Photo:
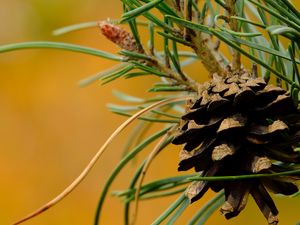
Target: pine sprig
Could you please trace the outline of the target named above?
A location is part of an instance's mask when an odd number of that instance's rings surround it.
[[[196,182],[212,183],[247,180],[254,181],[264,178],[276,177],[279,181],[285,177],[298,179],[300,173],[297,162],[298,154],[281,153],[280,157],[285,157],[292,162],[281,165],[284,170],[270,173],[242,174],[231,176],[212,176],[203,173],[183,176],[170,177],[143,184],[143,178],[152,160],[177,134],[169,131],[180,124],[183,133],[191,127],[182,125],[185,121],[179,120],[184,108],[180,104],[206,91],[207,84],[198,84],[192,77],[200,76],[197,72],[189,75],[184,68],[199,59],[210,77],[218,80],[217,75],[224,77],[233,74],[242,74],[246,71],[243,66],[245,59],[260,67],[261,75],[267,83],[274,74],[278,86],[282,86],[282,80],[296,106],[299,102],[300,80],[299,66],[300,62],[300,12],[289,0],[223,0],[210,1],[184,0],[122,0],[124,12],[121,19],[76,24],[55,30],[53,35],[60,35],[70,32],[99,26],[103,35],[122,49],[116,54],[92,48],[68,43],[44,42],[27,42],[0,46],[0,53],[22,49],[47,48],[67,50],[95,56],[118,62],[116,66],[96,74],[81,81],[79,85],[84,86],[98,80],[106,84],[121,78],[129,79],[145,76],[155,76],[158,81],[147,90],[155,96],[148,99],[133,96],[119,92],[115,92],[116,97],[126,102],[126,107],[109,103],[108,107],[112,112],[129,118],[110,136],[78,178],[63,192],[45,205],[16,224],[26,221],[58,203],[81,182],[113,139],[125,128],[136,119],[142,120],[132,132],[125,149],[125,154],[108,179],[103,189],[96,212],[94,224],[98,224],[102,208],[112,182],[128,163],[134,160],[139,152],[144,151],[148,145],[164,135],[165,139],[158,143],[153,151],[137,170],[133,176],[127,190],[115,191],[114,195],[124,199],[124,224],[130,225],[130,203],[143,199],[159,198],[182,193],[151,225],[174,224],[186,209],[192,199],[187,198],[191,185],[187,189],[187,193],[183,194],[187,184],[192,185]],[[220,192],[193,216],[187,225],[204,224],[214,211],[224,203],[224,192]],[[166,125],[157,132],[146,138],[145,135],[154,122]],[[149,34],[148,45],[144,44],[140,36],[140,28],[148,27]],[[230,59],[226,58],[219,47],[221,43],[229,47]],[[157,48],[157,40],[163,40],[163,50]],[[263,85],[259,79],[253,84],[246,88]],[[263,190],[252,190],[252,195],[257,197]],[[256,199],[259,207],[266,209],[262,202]],[[213,89],[224,88],[214,84]],[[189,111],[200,112],[188,106]],[[182,46],[187,47],[187,51],[182,51]],[[257,72],[253,70],[252,77],[256,76]],[[201,101],[209,97],[203,95]],[[296,129],[297,123],[290,129]],[[237,207],[243,208],[242,202]],[[226,193],[226,201],[230,193]],[[196,122],[193,126],[200,126]],[[171,95],[164,92],[175,93]]]

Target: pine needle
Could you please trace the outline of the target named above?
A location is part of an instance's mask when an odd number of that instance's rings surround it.
[[[165,147],[165,143],[168,139],[170,136],[170,135],[176,126],[175,126],[167,133],[166,133],[156,145],[152,151],[147,158],[143,167],[140,177],[140,179],[137,185],[135,193],[135,207],[131,224],[134,225],[136,222],[138,211],[139,199],[140,195],[140,191],[146,174],[148,169],[149,169],[150,165],[153,160],[161,150]]]

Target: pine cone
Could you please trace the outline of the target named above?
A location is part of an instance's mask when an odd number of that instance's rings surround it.
[[[202,176],[225,176],[250,174],[283,172],[288,170],[282,165],[286,163],[300,163],[300,153],[293,150],[300,140],[300,113],[288,93],[281,88],[266,84],[262,78],[254,78],[244,71],[240,76],[232,74],[224,78],[216,76],[209,82],[204,83],[199,89],[198,98],[188,103],[187,112],[182,118],[182,123],[173,141],[175,145],[185,144],[180,154],[179,172],[193,168],[197,171],[202,171]],[[293,181],[300,177],[294,176],[287,177],[272,177],[248,180],[226,181],[201,181],[192,183],[187,189],[186,194],[192,202],[200,199],[209,188],[216,192],[224,189],[226,201],[220,210],[227,219],[237,216],[244,208],[247,202],[248,195],[251,194],[270,225],[278,224],[278,211],[267,190],[285,195],[292,195],[299,190]]]

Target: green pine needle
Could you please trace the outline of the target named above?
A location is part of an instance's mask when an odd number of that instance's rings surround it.
[[[85,29],[96,27],[98,26],[98,21],[90,21],[92,22],[87,22],[76,24],[71,25],[63,27],[57,29],[52,32],[53,35],[56,36],[62,35],[67,33],[80,30]]]
[[[123,61],[123,58],[107,52],[100,50],[88,47],[73,44],[56,42],[36,41],[38,42],[26,42],[11,44],[0,46],[0,53],[24,49],[34,49],[43,48],[58,49],[76,52],[82,53],[99,57],[104,58],[115,61]]]
[[[206,221],[216,209],[220,207],[224,202],[224,191],[220,191],[219,193],[214,196],[211,200],[206,203],[205,204],[193,217],[187,224],[188,225],[203,225]]]
[[[170,205],[168,209],[161,214],[151,225],[158,225],[162,223],[172,212],[182,204],[184,204],[187,200],[187,199],[184,194],[184,193],[180,195],[174,203]]]
[[[299,175],[300,173],[300,169],[296,170],[293,170],[285,172],[276,173],[268,174],[252,174],[246,175],[228,176],[219,176],[207,177],[195,176],[187,179],[191,181],[218,181],[222,180],[222,181],[226,180],[227,181],[232,180],[236,180],[253,179],[258,178],[275,177],[282,176],[295,175]]]
[[[136,17],[144,13],[149,11],[150,9],[155,7],[155,6],[163,1],[164,0],[153,0],[155,1],[150,1],[150,2],[140,7],[129,11],[123,14],[122,18],[123,18],[121,22],[124,22]]]
[[[140,152],[145,149],[145,147],[149,145],[149,144],[157,139],[163,135],[169,130],[172,128],[168,127],[158,132],[147,138],[124,157],[115,168],[109,177],[105,185],[104,185],[102,193],[100,198],[98,204],[96,211],[94,223],[96,225],[98,225],[103,204],[109,189],[112,183],[116,177],[121,171],[126,164],[131,160]]]

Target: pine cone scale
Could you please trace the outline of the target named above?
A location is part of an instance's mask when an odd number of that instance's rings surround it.
[[[203,171],[202,176],[227,176],[263,173],[272,173],[277,170],[284,171],[289,170],[273,164],[274,160],[285,163],[300,163],[300,152],[295,152],[294,147],[300,140],[300,114],[289,94],[281,88],[266,84],[261,78],[251,78],[250,74],[244,73],[240,76],[232,74],[225,78],[214,76],[212,80],[199,88],[198,96],[188,106],[187,112],[182,118],[185,124],[179,130],[173,141],[174,144],[184,144],[180,159],[178,170],[181,171],[193,168],[197,171]],[[200,199],[209,188],[216,192],[225,189],[226,201],[220,210],[227,219],[237,216],[245,207],[249,195],[251,195],[269,223],[273,225],[278,223],[278,211],[266,188],[272,192],[287,195],[295,194],[299,190],[294,182],[299,177],[293,176],[288,179],[264,178],[247,181],[242,180],[232,185],[235,182],[219,181],[201,181],[193,184],[187,188],[186,194],[192,202]]]

